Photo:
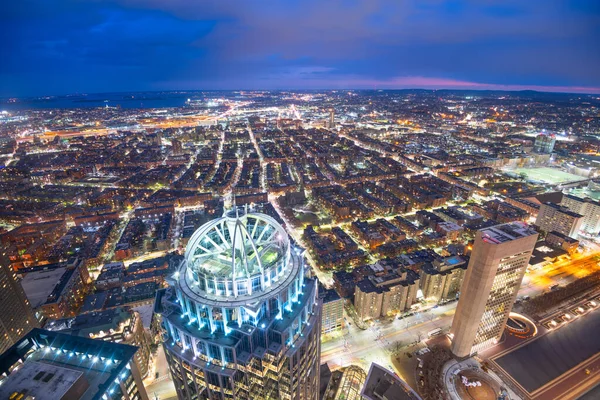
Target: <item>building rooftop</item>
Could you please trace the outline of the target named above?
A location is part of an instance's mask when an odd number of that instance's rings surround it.
[[[549,202],[547,202],[542,205],[544,205],[548,207],[550,207],[562,213],[570,216],[574,218],[581,218],[584,216],[583,215],[570,211],[567,207],[561,206],[561,205]]]
[[[498,225],[480,230],[482,238],[489,243],[500,244],[505,242],[522,238],[538,234],[532,227],[525,223],[519,222],[511,222],[504,224]]]
[[[324,304],[327,303],[341,299],[337,292],[333,289],[327,289],[323,286],[320,283],[318,288],[319,292],[319,296],[323,301]]]
[[[24,278],[22,279],[21,284],[33,309],[40,307],[46,303],[50,297],[56,296],[57,298],[68,280],[75,271],[74,269],[69,269],[62,267],[64,268],[58,268],[39,271],[26,274]]]
[[[115,308],[102,311],[83,314],[73,318],[68,318],[52,321],[46,324],[45,328],[54,331],[60,331],[74,335],[88,336],[91,333],[96,333],[100,331],[109,332],[111,329],[116,331],[123,322],[131,318],[132,313],[122,308]]]
[[[289,253],[290,244],[287,235],[281,226],[273,219],[267,215],[256,213],[247,213],[243,210],[236,209],[226,212],[223,217],[210,221],[197,230],[188,243],[185,255],[187,267],[192,273],[194,281],[200,280],[199,276],[213,278],[245,279],[260,275],[264,271],[282,261]]]
[[[38,391],[40,395],[34,395],[36,400],[43,399],[53,400],[61,398],[65,392],[77,382],[83,386],[82,395],[73,398],[85,400],[100,400],[104,394],[117,387],[119,378],[127,374],[128,365],[138,348],[133,346],[69,335],[35,328],[0,356],[0,398],[9,398],[15,391],[24,389]],[[24,376],[29,377],[29,383],[26,382]],[[83,385],[86,380],[88,386]]]
[[[592,339],[591,335],[600,330],[600,313],[595,311],[583,317],[576,319],[547,334],[540,336],[524,345],[495,359],[495,362],[511,376],[524,388],[530,393],[567,372],[584,361],[600,353],[600,341]]]
[[[576,239],[572,238],[557,231],[552,231],[548,233],[551,234],[559,238],[568,243],[573,243],[580,242]]]
[[[38,362],[32,361],[25,364],[9,376],[0,388],[0,395],[4,398],[11,398],[10,396],[15,393],[24,394],[26,399],[46,400],[69,399],[73,394],[73,390],[79,388],[86,388],[90,385],[85,378],[84,373],[80,371],[42,362]]]
[[[385,399],[392,400],[421,400],[417,393],[412,390],[406,383],[390,371],[375,363],[372,363],[364,386],[361,394],[365,400],[380,400]]]
[[[385,287],[377,287],[372,281],[367,278],[366,278],[358,282],[357,282],[356,286],[364,293],[382,293],[387,290],[386,289]]]
[[[584,203],[582,202],[592,203],[598,206],[600,206],[600,202],[591,198],[587,197],[583,197],[577,196],[570,194],[564,194],[564,198],[565,197]]]

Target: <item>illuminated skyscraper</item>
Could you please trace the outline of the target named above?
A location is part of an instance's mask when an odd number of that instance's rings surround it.
[[[538,236],[537,232],[528,225],[520,222],[514,222],[483,229],[477,232],[470,260],[462,286],[460,297],[452,325],[452,352],[459,357],[468,357],[494,344],[500,339],[517,294]]]
[[[179,399],[298,399],[317,400],[319,389],[321,303],[317,296],[316,279],[305,278],[303,259],[298,249],[293,248],[283,228],[272,218],[263,214],[232,210],[199,228],[189,240],[183,264],[170,280],[170,288],[158,293],[156,311],[163,316],[164,346]]]
[[[15,274],[11,268],[8,258],[4,255],[0,253],[0,353],[2,353],[33,328],[38,327],[38,323],[20,284],[16,281]]]

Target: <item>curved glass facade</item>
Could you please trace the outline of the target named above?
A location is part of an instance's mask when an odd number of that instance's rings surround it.
[[[178,271],[169,280],[170,288],[158,293],[157,311],[163,318],[165,350],[179,399],[316,399],[318,391],[321,307],[317,295],[316,280],[305,277],[303,258],[299,250],[292,247],[284,230],[273,218],[262,214],[230,211],[221,218],[209,222],[197,230],[189,241],[184,260]]]

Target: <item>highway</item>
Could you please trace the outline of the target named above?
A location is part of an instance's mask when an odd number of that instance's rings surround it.
[[[173,400],[177,399],[175,388],[171,378],[163,347],[160,345],[153,360],[148,376],[144,381],[144,385],[146,388],[149,398],[153,400]]]

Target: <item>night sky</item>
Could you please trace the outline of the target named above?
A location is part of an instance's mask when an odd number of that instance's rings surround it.
[[[18,96],[123,91],[194,89],[317,89],[358,88],[375,89],[398,88],[530,89],[537,90],[600,93],[600,1],[518,0],[437,1],[433,0],[262,0],[6,0],[0,6],[0,96]]]

